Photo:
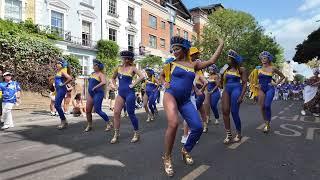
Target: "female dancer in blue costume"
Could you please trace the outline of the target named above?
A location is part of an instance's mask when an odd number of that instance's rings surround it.
[[[121,51],[120,55],[124,63],[118,67],[115,71],[112,78],[114,84],[116,87],[116,77],[119,80],[118,95],[116,98],[114,112],[114,134],[112,139],[110,143],[113,144],[118,142],[119,137],[120,119],[121,111],[126,104],[126,109],[128,113],[129,117],[134,128],[134,135],[131,141],[133,143],[138,142],[140,138],[138,130],[139,130],[138,124],[138,120],[135,114],[135,104],[136,98],[134,89],[134,86],[144,79],[144,77],[141,72],[137,69],[133,63],[134,59],[134,53],[130,51]],[[132,81],[135,74],[136,74],[140,77],[133,83]]]
[[[110,130],[109,126],[109,119],[106,113],[102,111],[102,102],[105,95],[105,90],[104,86],[106,85],[106,79],[104,73],[102,72],[104,68],[104,64],[102,63],[98,60],[94,60],[93,62],[93,66],[94,72],[90,75],[89,80],[87,101],[86,104],[86,108],[87,126],[84,132],[87,132],[92,130],[92,112],[93,106],[95,111],[95,112],[100,115],[106,123],[107,125],[106,131]]]
[[[218,74],[218,69],[216,65],[212,65],[208,67],[209,76],[208,81],[208,93],[210,97],[209,99],[210,101],[210,106],[215,118],[215,124],[219,124],[219,118],[218,103],[221,97],[221,94],[219,89],[220,85],[220,78]]]
[[[203,69],[210,65],[215,63],[220,55],[223,48],[223,41],[219,38],[219,45],[216,51],[210,60],[202,62],[190,62],[189,55],[189,50],[191,46],[190,42],[184,38],[175,36],[171,40],[171,48],[174,54],[175,58],[174,62],[166,64],[161,74],[161,80],[166,89],[163,102],[168,122],[168,127],[165,134],[165,147],[163,159],[165,173],[169,176],[173,176],[174,174],[171,155],[173,146],[174,143],[179,122],[178,111],[186,121],[191,131],[188,139],[181,152],[184,162],[189,165],[193,164],[193,160],[190,154],[189,154],[198,140],[199,140],[203,130],[201,120],[194,105],[191,103],[190,98],[196,71]]]
[[[203,73],[202,70],[198,70],[200,71],[197,71],[195,81],[194,87],[194,91],[196,98],[196,106],[198,111],[200,112],[201,118],[203,122],[203,131],[205,134],[208,130],[207,121],[207,116],[204,105],[205,96],[204,92],[208,84],[208,82],[205,78]],[[195,47],[191,47],[190,51],[191,61],[193,62],[197,61],[201,62],[200,58],[199,60],[200,55],[200,51]]]
[[[60,130],[67,128],[68,124],[63,110],[61,106],[63,99],[64,99],[67,92],[67,88],[66,85],[72,81],[72,77],[70,76],[71,70],[69,66],[67,61],[61,58],[57,60],[56,69],[57,72],[55,76],[55,86],[56,90],[55,103],[55,108],[57,111],[59,115],[61,122],[61,123],[58,127],[59,131]]]
[[[269,52],[265,51],[264,51],[259,55],[259,59],[260,59],[262,64],[262,68],[258,70],[258,75],[259,91],[258,100],[263,118],[265,122],[265,126],[263,130],[263,132],[267,133],[270,131],[271,111],[271,106],[273,99],[275,91],[275,87],[285,79],[285,76],[276,68],[271,64],[273,57]],[[280,78],[277,83],[272,82],[272,77],[274,73],[280,76]]]
[[[157,90],[159,82],[158,81],[155,77],[154,74],[155,76],[154,70],[150,69],[146,69],[147,76],[146,83],[144,99],[144,103],[145,109],[148,115],[147,122],[154,121],[155,117],[156,105],[157,94]]]
[[[233,140],[233,142],[238,142],[242,139],[241,132],[241,122],[239,114],[239,109],[246,91],[247,85],[247,74],[245,68],[240,66],[242,62],[242,57],[232,50],[229,50],[228,55],[228,64],[229,66],[225,72],[223,76],[224,88],[222,96],[222,107],[224,123],[227,136],[224,141],[225,145],[232,142],[232,136],[230,124],[230,108],[237,132],[236,136]]]

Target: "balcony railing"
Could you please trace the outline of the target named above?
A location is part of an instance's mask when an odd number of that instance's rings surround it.
[[[51,34],[55,35],[59,37],[64,41],[73,44],[71,45],[79,46],[84,48],[88,48],[95,49],[96,45],[97,45],[97,41],[93,41],[92,38],[91,34],[87,33],[82,33],[82,37],[80,37],[72,36],[72,32],[71,31],[67,31],[61,28],[50,26],[48,26],[38,25],[40,31],[45,33],[47,34]]]

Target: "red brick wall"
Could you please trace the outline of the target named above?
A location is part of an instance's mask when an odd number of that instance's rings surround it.
[[[147,11],[146,9],[142,9],[142,14],[141,12],[142,19],[141,28],[142,45],[146,47],[149,47],[149,36],[150,34],[156,36],[157,38],[157,49],[164,51],[169,52],[170,40],[170,24],[164,19],[157,15]],[[158,28],[154,29],[149,26],[149,16],[150,14],[156,17],[157,17],[157,27]],[[160,38],[165,39],[165,48],[162,48],[160,45]],[[161,21],[165,22],[165,29],[162,29],[161,25]]]

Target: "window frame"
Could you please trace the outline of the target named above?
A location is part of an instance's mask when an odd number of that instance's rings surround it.
[[[149,35],[149,45],[151,48],[155,48],[156,50],[157,46],[157,36],[150,34]],[[152,45],[151,37],[154,37],[154,41],[155,39],[154,44],[155,46]]]
[[[155,29],[157,29],[157,17],[151,14],[149,14],[149,27]],[[151,22],[152,18],[156,19],[155,20],[155,27],[153,27],[151,23],[152,21]]]

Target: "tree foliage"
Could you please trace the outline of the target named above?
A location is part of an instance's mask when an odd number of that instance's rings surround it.
[[[320,60],[318,58],[314,58],[306,64],[308,65],[308,66],[313,69],[314,68],[320,68]]]
[[[305,78],[304,76],[300,74],[296,74],[294,77],[294,80],[301,83],[304,82]]]
[[[71,74],[73,78],[74,76],[74,78],[81,74],[81,70],[82,68],[79,62],[79,60],[76,56],[72,55],[65,55],[62,57],[66,60],[67,60],[71,67]]]
[[[212,55],[217,47],[218,44],[214,41],[217,37],[221,37],[225,42],[225,47],[221,56],[217,64],[220,66],[226,63],[227,56],[227,52],[230,48],[236,51],[244,58],[244,66],[249,69],[253,69],[255,66],[260,65],[260,61],[258,60],[258,56],[261,52],[265,50],[271,52],[275,57],[274,64],[278,65],[279,63],[283,61],[283,51],[281,47],[276,43],[275,39],[269,36],[264,34],[263,27],[259,26],[254,17],[249,14],[244,12],[226,9],[227,10],[223,10],[217,11],[208,17],[209,19],[207,26],[205,26],[202,37],[199,43],[199,47],[203,50],[203,59],[209,59]]]
[[[117,67],[119,63],[118,58],[119,51],[119,47],[114,41],[104,40],[99,40],[97,44],[98,51],[97,55],[97,59],[98,59],[105,64],[106,70],[107,75],[111,75],[115,67]]]
[[[302,43],[297,45],[296,48],[296,53],[293,59],[295,62],[302,63],[306,63],[311,60],[315,58],[320,57],[320,28],[310,33],[312,34],[308,35],[307,39],[302,42]]]
[[[47,91],[48,83],[48,77],[54,75],[54,68],[56,59],[62,55],[60,50],[54,46],[53,41],[49,41],[45,35],[41,34],[37,34],[37,28],[29,22],[20,23],[18,24],[8,21],[0,20],[0,61],[2,65],[4,65],[6,71],[12,71],[15,75],[15,79],[20,82],[23,90],[24,90],[42,93]],[[81,68],[79,62],[71,56],[65,56],[71,62],[73,74],[76,76]]]
[[[148,55],[150,56],[147,56],[140,61],[139,63],[141,67],[141,68],[145,69],[144,68],[148,67],[153,69],[158,68],[163,64],[162,59],[160,57],[154,56]]]

